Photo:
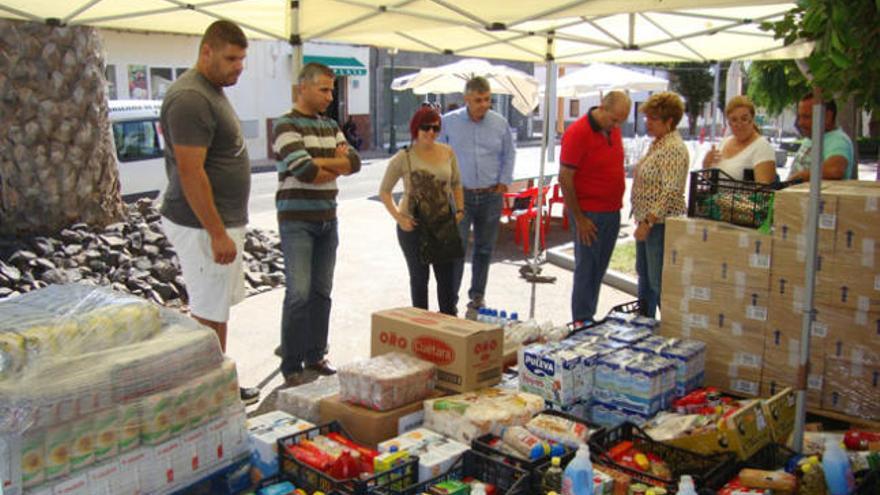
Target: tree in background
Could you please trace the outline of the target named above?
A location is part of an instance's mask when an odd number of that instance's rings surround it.
[[[748,78],[747,93],[757,106],[766,109],[770,115],[778,115],[787,108],[794,108],[799,99],[810,90],[810,86],[795,62],[790,60],[779,60],[777,61],[756,61],[751,64],[748,71]]]
[[[713,93],[713,76],[708,69],[712,66],[708,63],[686,62],[666,65],[670,75],[671,89],[679,93],[685,100],[689,126],[689,132],[692,136],[696,134],[697,120],[707,102],[711,101]]]
[[[805,59],[814,84],[839,100],[852,99],[858,107],[871,110],[876,119],[880,112],[880,84],[876,83],[880,70],[880,0],[801,0],[793,10],[780,21],[762,24],[762,28],[773,31],[777,39],[782,38],[787,46],[802,39],[815,42],[815,50]]]

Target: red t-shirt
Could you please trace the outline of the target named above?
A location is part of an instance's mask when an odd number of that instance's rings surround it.
[[[583,211],[608,212],[621,210],[625,188],[624,155],[621,130],[614,126],[607,137],[594,121],[593,123],[589,112],[565,130],[562,140],[560,160],[561,166],[575,168],[574,182],[578,203]]]

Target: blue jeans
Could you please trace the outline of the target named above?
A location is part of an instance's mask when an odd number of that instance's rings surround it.
[[[472,274],[470,288],[467,295],[471,301],[484,299],[488,276],[489,268],[492,256],[497,239],[503,202],[503,194],[493,192],[472,192],[465,190],[464,195],[465,206],[463,219],[459,224],[459,230],[463,243],[465,253],[467,253],[469,241],[469,232],[472,224],[474,233],[474,245],[472,257]],[[464,259],[456,263],[454,291],[457,297],[460,290],[463,277],[464,265]]]
[[[659,223],[652,226],[646,241],[636,241],[636,269],[638,276],[638,297],[642,307],[642,313],[654,319],[656,310],[660,305],[660,298],[662,283],[662,274],[664,251],[665,224]]]
[[[574,233],[575,259],[574,284],[572,291],[572,321],[593,321],[595,314],[603,278],[605,274],[618,237],[620,226],[620,212],[584,212],[584,213],[595,225],[597,229],[597,237],[590,246],[580,242],[577,233],[577,228],[572,229]],[[576,226],[573,216],[570,224]]]
[[[331,304],[331,294],[338,242],[337,220],[316,222],[306,221],[279,221],[279,229],[285,264],[286,288],[282,312],[281,335],[281,372],[285,377],[303,369],[303,364],[316,364],[326,355]]]
[[[402,230],[398,225],[397,230],[398,240],[408,267],[412,306],[428,310],[428,287],[430,272],[432,266],[437,285],[437,295],[440,313],[457,316],[457,296],[454,285],[455,267],[458,261],[450,261],[443,263],[434,263],[430,265],[423,263],[419,255],[419,242],[420,236],[418,228],[409,232]]]

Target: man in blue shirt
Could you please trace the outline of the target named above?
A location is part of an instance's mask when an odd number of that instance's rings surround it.
[[[823,138],[823,154],[821,168],[823,180],[858,180],[858,166],[854,159],[854,152],[852,139],[836,125],[837,106],[833,100],[825,101],[825,126]],[[797,112],[797,128],[804,138],[800,147],[793,161],[787,181],[800,179],[809,182],[812,159],[812,128],[813,106],[814,102],[812,93],[807,93],[799,102]]]
[[[468,291],[469,302],[466,317],[475,320],[478,308],[483,307],[489,268],[499,228],[504,193],[512,182],[515,154],[512,135],[507,120],[499,114],[491,110],[491,91],[488,81],[482,77],[475,77],[466,82],[464,97],[466,107],[446,113],[442,118],[442,130],[438,141],[449,144],[457,156],[465,198],[464,217],[458,226],[466,252],[471,224],[474,231],[474,242],[471,285]],[[459,293],[463,276],[464,264],[463,259],[457,267],[455,275],[455,294]]]

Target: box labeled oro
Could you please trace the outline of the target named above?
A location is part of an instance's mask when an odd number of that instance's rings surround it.
[[[464,392],[494,385],[500,381],[503,355],[503,331],[498,326],[458,318],[417,308],[396,308],[377,312],[372,315],[371,344],[371,357],[395,351],[407,353],[437,365],[437,386],[451,391]]]

